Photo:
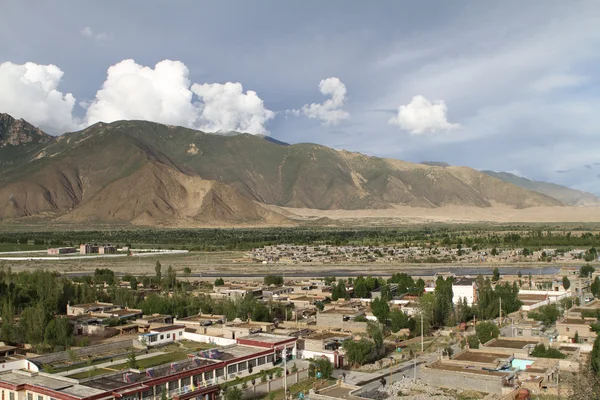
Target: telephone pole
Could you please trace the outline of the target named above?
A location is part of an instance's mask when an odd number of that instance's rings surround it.
[[[499,309],[500,307],[499,314],[499,320],[500,318],[499,324],[501,327],[502,323],[502,304],[501,297],[499,297]]]
[[[423,337],[424,332],[423,323],[423,312],[421,312],[421,352],[425,351],[424,350],[424,335]]]

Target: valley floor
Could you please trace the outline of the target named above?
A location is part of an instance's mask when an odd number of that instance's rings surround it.
[[[600,207],[535,207],[519,209],[499,205],[487,208],[454,206],[448,206],[436,208],[430,208],[399,206],[390,209],[372,210],[322,210],[273,207],[282,211],[284,215],[293,220],[304,222],[314,221],[323,218],[328,218],[333,225],[351,224],[356,225],[379,225],[439,223],[482,223],[486,222],[499,223],[546,223],[554,222],[558,223],[575,222],[600,222]]]

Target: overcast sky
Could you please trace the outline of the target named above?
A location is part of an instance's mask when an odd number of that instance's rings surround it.
[[[271,136],[290,143],[313,142],[366,154],[415,161],[440,161],[477,168],[512,172],[529,178],[550,181],[600,194],[600,3],[596,1],[374,1],[156,1],[52,1],[0,0],[0,110],[26,119],[55,135],[102,120],[143,119],[192,127],[212,132],[235,130]]]

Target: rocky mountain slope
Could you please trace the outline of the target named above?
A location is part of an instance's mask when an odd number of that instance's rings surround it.
[[[483,171],[483,173],[506,182],[519,186],[526,189],[541,193],[558,200],[567,205],[578,206],[600,206],[600,198],[591,193],[576,190],[563,186],[552,183],[527,179],[507,172]]]
[[[177,226],[195,226],[217,224],[284,224],[290,221],[271,206],[333,210],[385,209],[398,204],[431,208],[452,205],[479,207],[507,206],[518,208],[562,205],[557,199],[519,187],[466,167],[440,167],[366,156],[313,144],[291,145],[247,134],[219,135],[143,121],[120,121],[109,124],[99,123],[77,132],[51,137],[25,123],[3,115],[1,121],[9,121],[0,136],[7,145],[1,149],[0,160],[8,160],[0,175],[0,219],[34,216],[45,216],[71,222],[94,221],[111,221],[144,225],[162,224]]]

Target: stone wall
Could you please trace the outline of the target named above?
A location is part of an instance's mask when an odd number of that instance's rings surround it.
[[[248,382],[248,388],[243,391],[243,399],[248,399],[265,397],[270,392],[279,390],[284,387],[284,377],[279,378],[274,378],[273,380],[262,383],[257,383],[253,388],[250,382]],[[287,386],[288,388],[295,384],[304,380],[308,379],[308,369],[304,369],[294,373],[290,373],[287,377]]]
[[[471,390],[498,394],[502,394],[502,377],[488,376],[477,374],[472,374],[464,372],[435,369],[422,368],[419,374],[420,379],[427,384],[434,386],[454,389]]]

